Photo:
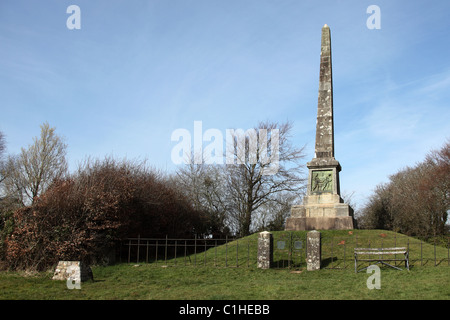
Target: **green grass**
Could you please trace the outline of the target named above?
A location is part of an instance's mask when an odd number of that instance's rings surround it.
[[[294,257],[291,256],[292,268],[261,270],[256,268],[256,235],[229,243],[225,246],[210,249],[205,253],[197,253],[196,259],[192,256],[185,267],[183,257],[178,257],[176,264],[173,259],[162,262],[145,264],[125,263],[105,267],[93,266],[94,281],[83,282],[80,290],[69,290],[64,281],[51,280],[52,272],[45,272],[29,275],[18,272],[0,272],[0,299],[81,299],[108,300],[112,299],[227,300],[253,299],[260,300],[325,299],[450,299],[450,268],[447,264],[447,248],[436,247],[437,256],[441,258],[438,266],[434,268],[434,246],[424,243],[420,249],[420,241],[386,231],[372,230],[370,231],[355,231],[351,236],[347,231],[323,232],[323,242],[322,257],[328,261],[325,269],[309,272],[304,264],[304,248],[294,252]],[[352,252],[358,234],[358,245],[369,245],[369,237],[371,247],[379,246],[383,240],[383,246],[402,245],[409,240],[411,254],[415,260],[410,271],[400,271],[385,267],[381,267],[381,290],[369,290],[365,284],[370,275],[364,272],[354,274]],[[288,240],[292,236],[302,237],[303,233],[274,232],[274,241]],[[282,261],[286,263],[289,258],[287,250],[275,250],[274,257],[275,263]],[[427,257],[426,261],[421,261],[414,257],[421,251]]]
[[[356,274],[350,270],[339,270],[323,269],[319,271],[295,273],[288,269],[279,269],[263,270],[252,268],[243,268],[185,267],[155,267],[151,265],[141,265],[137,267],[132,264],[121,264],[113,266],[93,268],[95,280],[82,283],[80,290],[68,290],[65,281],[51,281],[51,273],[43,273],[25,277],[17,273],[0,272],[0,299],[149,299],[237,300],[242,299],[270,300],[315,299],[450,299],[449,267],[425,267],[415,268],[409,272],[383,268],[381,272],[381,289],[369,290],[366,285],[369,274],[362,272]]]

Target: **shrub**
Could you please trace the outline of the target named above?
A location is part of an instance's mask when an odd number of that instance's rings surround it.
[[[175,237],[185,237],[195,232],[201,231],[203,227],[203,219],[201,214],[192,208],[191,204],[178,192],[154,172],[147,169],[141,164],[136,164],[124,161],[120,162],[109,159],[102,161],[88,162],[71,177],[54,182],[47,191],[34,201],[33,205],[15,211],[13,217],[15,229],[5,240],[5,254],[9,267],[13,269],[23,269],[44,270],[56,264],[58,260],[82,260],[92,264],[107,260],[116,243],[124,238],[137,235],[158,237],[168,235]]]

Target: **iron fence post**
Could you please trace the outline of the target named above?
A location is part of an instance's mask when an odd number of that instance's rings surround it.
[[[436,238],[434,238],[434,253],[435,267],[437,265],[436,258]]]
[[[197,245],[197,236],[195,233],[194,244],[194,266],[196,266],[196,261]]]
[[[138,234],[137,249],[137,263],[139,263],[139,257],[140,241],[140,234]]]
[[[205,238],[204,240],[204,266],[206,266],[206,253],[207,247],[206,243],[207,241]]]
[[[250,241],[248,238],[247,243],[247,266],[249,269],[249,259],[250,245]]]
[[[128,263],[130,263],[130,260],[131,256],[130,258],[131,250],[131,239],[129,239],[129,241],[128,248],[129,246],[128,255]]]
[[[156,247],[155,252],[155,262],[157,266],[158,258],[158,240],[156,240],[155,249]]]
[[[421,266],[423,266],[423,251],[422,244],[423,242],[421,238],[420,245],[420,250],[421,254],[420,256],[421,262]]]
[[[331,268],[333,268],[333,259],[334,257],[333,258],[334,250],[333,252],[334,245],[333,247],[334,241],[334,236],[332,236],[331,241]]]
[[[184,264],[186,267],[186,262],[187,248],[187,240],[183,241],[185,242],[184,251]]]
[[[238,238],[236,241],[236,267],[238,267],[238,251],[239,253],[238,248]]]
[[[174,249],[175,250],[174,253],[174,263],[176,267],[177,252],[177,240],[175,240],[175,244]]]
[[[215,250],[214,255],[214,264],[215,268],[217,266],[216,262],[217,254],[217,238],[215,241],[214,248],[214,252]]]
[[[164,263],[166,266],[167,262],[167,257],[168,241],[168,236],[166,233],[165,246],[165,263]]]
[[[346,242],[345,239],[343,244],[344,246],[344,270],[346,267]]]
[[[288,256],[288,269],[292,268],[291,267],[292,250],[292,232],[293,231],[289,232],[289,239]]]
[[[397,233],[395,233],[394,236],[394,247],[397,247]]]
[[[227,267],[227,248],[228,236],[226,236],[225,251],[225,267]]]
[[[407,254],[407,259],[405,259],[405,268],[406,266],[409,271],[409,239],[408,237],[407,245],[407,249],[406,256]]]

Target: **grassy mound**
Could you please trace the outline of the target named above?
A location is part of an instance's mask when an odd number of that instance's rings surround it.
[[[304,261],[306,232],[273,232],[274,240],[274,265],[278,264],[279,268],[264,270],[256,268],[257,234],[227,243],[187,257],[182,256],[151,263],[122,263],[107,267],[93,266],[94,281],[83,282],[80,290],[68,290],[65,281],[51,280],[52,272],[29,274],[14,272],[0,272],[0,299],[126,299],[229,300],[252,299],[258,300],[337,299],[450,299],[450,282],[448,262],[448,249],[388,231],[376,230],[355,230],[350,231],[322,231],[322,261],[325,266],[322,270],[310,272],[306,271]],[[369,275],[365,272],[353,273],[353,250],[355,246],[385,247],[396,246],[409,246],[412,265],[411,271],[400,271],[385,267],[381,268],[381,290],[368,290],[367,283]],[[280,249],[278,241],[285,241],[284,249]],[[287,245],[293,244],[292,251]]]
[[[380,230],[327,230],[322,232],[322,268],[346,268],[353,267],[354,260],[353,249],[357,247],[372,248],[405,247],[409,249],[410,266],[437,265],[449,265],[449,251],[448,246],[436,245],[390,231]],[[241,267],[256,267],[257,261],[257,247],[258,233],[217,246],[213,241],[203,242],[199,239],[195,254],[183,255],[183,244],[179,242],[176,257],[174,245],[169,246],[166,255],[160,254],[157,260],[151,259],[152,264],[172,266],[188,266]],[[306,251],[306,231],[297,231],[293,232],[283,231],[272,231],[274,242],[274,268],[300,268],[305,267]],[[145,255],[141,251],[141,258]]]

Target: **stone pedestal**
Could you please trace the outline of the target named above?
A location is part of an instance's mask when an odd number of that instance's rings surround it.
[[[268,269],[270,268],[273,261],[273,237],[271,233],[266,231],[259,233],[258,241],[257,266],[259,268],[264,269]]]
[[[353,229],[353,209],[347,204],[345,204],[338,194],[325,193],[321,194],[316,194],[306,195],[303,200],[303,205],[295,205],[291,207],[291,216],[286,221],[286,230],[290,231],[299,230],[338,230]]]
[[[344,230],[353,229],[353,217],[341,217],[343,218],[335,217],[324,217],[320,218],[288,218],[286,221],[286,231],[307,230],[311,230],[315,229],[324,230]]]
[[[93,280],[93,276],[92,271],[90,267],[84,263],[80,261],[59,261],[54,273],[53,280],[68,280],[69,278],[73,281],[77,283],[83,282],[89,280]]]
[[[319,270],[321,266],[321,233],[315,230],[307,233],[307,255],[306,259],[307,265],[307,269],[308,271]]]

